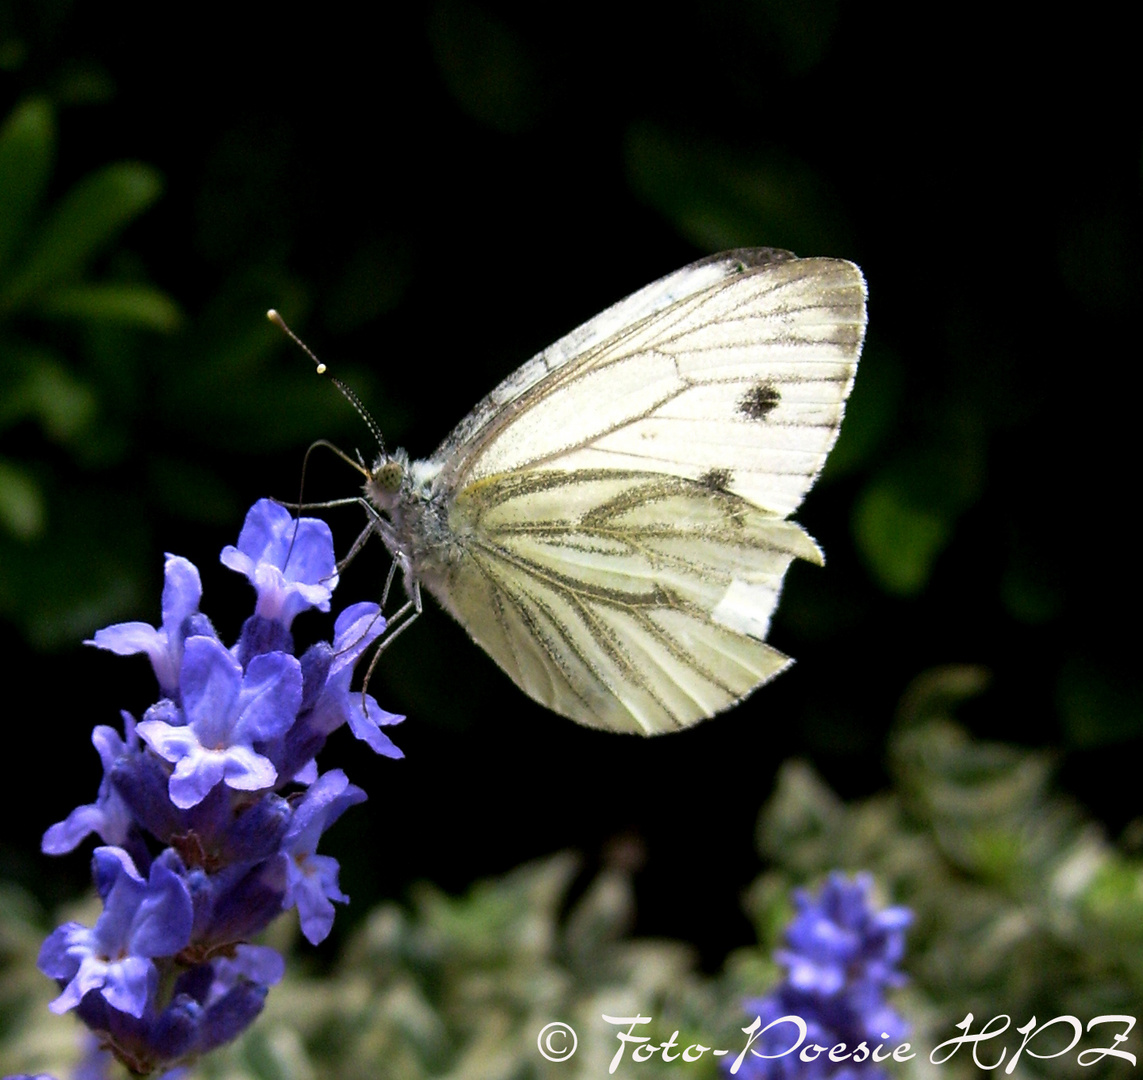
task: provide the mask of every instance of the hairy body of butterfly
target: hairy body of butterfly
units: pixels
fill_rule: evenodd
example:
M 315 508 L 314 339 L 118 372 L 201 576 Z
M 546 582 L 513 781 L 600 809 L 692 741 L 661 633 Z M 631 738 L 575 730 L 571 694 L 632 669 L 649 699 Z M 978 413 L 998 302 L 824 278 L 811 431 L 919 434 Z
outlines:
M 785 571 L 795 556 L 821 564 L 821 551 L 800 526 L 786 519 L 813 483 L 835 441 L 859 357 L 865 326 L 865 287 L 856 265 L 835 259 L 801 259 L 773 249 L 750 249 L 705 258 L 639 291 L 540 353 L 488 395 L 428 460 L 411 462 L 402 450 L 379 457 L 364 488 L 375 526 L 418 604 L 423 584 L 528 695 L 580 724 L 651 735 L 688 726 L 732 705 L 791 662 L 764 641 Z

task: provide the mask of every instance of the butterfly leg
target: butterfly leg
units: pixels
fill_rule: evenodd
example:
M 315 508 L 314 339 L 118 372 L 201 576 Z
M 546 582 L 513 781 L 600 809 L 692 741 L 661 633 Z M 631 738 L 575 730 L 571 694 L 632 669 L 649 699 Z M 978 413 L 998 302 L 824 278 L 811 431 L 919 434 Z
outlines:
M 380 606 L 383 611 L 386 607 L 390 590 L 395 577 L 398 566 L 398 561 L 394 558 L 391 562 L 384 587 Z
M 365 700 L 366 693 L 374 671 L 381 655 L 397 637 L 413 623 L 423 611 L 419 583 L 413 582 L 413 596 L 387 621 L 385 635 L 377 647 L 365 673 L 362 689 L 362 708 L 368 716 Z M 397 562 L 394 561 L 386 586 L 386 594 L 393 577 Z M 389 629 L 399 622 L 395 630 Z
M 394 614 L 387 622 L 387 629 L 399 623 L 398 627 L 386 636 L 378 648 L 379 652 L 388 646 L 395 637 L 414 621 L 423 611 L 419 583 L 414 581 L 413 586 L 413 594 Z M 386 597 L 397 565 L 394 560 L 386 585 Z
M 275 499 L 274 501 L 292 511 L 303 512 L 307 510 L 332 508 L 357 504 L 364 501 L 359 497 L 348 497 L 345 498 L 314 503 L 308 502 L 290 503 Z
M 369 523 L 357 537 L 345 557 L 338 562 L 336 570 L 340 574 L 346 569 L 364 546 L 373 533 L 380 535 L 387 548 L 391 550 L 396 540 L 391 541 L 392 533 L 390 525 L 366 500 L 360 497 L 354 497 L 318 504 L 307 504 L 306 508 L 325 508 L 357 504 L 365 509 L 370 519 Z M 298 508 L 289 504 L 282 504 L 291 509 Z M 381 607 L 385 607 L 383 598 Z
M 375 530 L 372 522 L 361 532 L 355 540 L 346 556 L 337 563 L 337 572 L 340 574 L 346 569 L 368 540 Z

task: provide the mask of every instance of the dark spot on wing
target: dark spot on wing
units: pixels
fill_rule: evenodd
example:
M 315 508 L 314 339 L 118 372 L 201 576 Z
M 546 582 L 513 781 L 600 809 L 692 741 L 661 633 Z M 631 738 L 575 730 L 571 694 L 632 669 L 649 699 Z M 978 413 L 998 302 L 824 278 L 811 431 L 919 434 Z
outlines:
M 757 420 L 764 420 L 769 413 L 780 403 L 781 395 L 775 386 L 769 382 L 759 382 L 750 388 L 739 401 L 739 412 L 750 419 Z
M 732 480 L 732 474 L 730 470 L 722 468 L 708 470 L 698 478 L 698 483 L 713 490 L 726 491 Z

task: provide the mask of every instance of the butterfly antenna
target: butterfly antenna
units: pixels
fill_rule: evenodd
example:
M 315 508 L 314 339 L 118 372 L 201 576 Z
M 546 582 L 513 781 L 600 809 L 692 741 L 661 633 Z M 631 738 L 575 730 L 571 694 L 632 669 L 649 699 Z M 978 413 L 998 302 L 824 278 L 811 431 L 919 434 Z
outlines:
M 351 459 L 343 451 L 324 440 L 320 440 L 308 447 L 303 461 L 298 500 L 296 510 L 299 515 L 305 507 L 304 494 L 306 474 L 311 453 L 319 445 L 330 449 L 368 477 L 368 470 Z M 318 374 L 324 374 L 327 369 L 325 364 L 319 360 L 315 353 L 293 331 L 275 309 L 269 309 L 266 317 L 280 329 L 313 360 Z M 351 402 L 364 419 L 383 451 L 383 444 L 376 424 L 353 393 L 337 379 L 333 379 L 334 383 Z M 289 562 L 298 533 L 300 522 L 295 518 L 295 525 L 284 563 Z
M 283 504 L 299 515 L 308 508 L 304 498 L 306 478 L 311 455 L 317 447 L 329 449 L 362 473 L 368 478 L 370 472 L 363 466 L 356 462 L 336 446 L 324 440 L 317 440 L 308 447 L 303 459 L 297 504 Z M 294 528 L 284 562 L 283 569 L 288 565 L 297 538 L 300 525 L 300 516 L 294 518 Z M 325 506 L 342 504 L 342 500 L 337 500 L 332 504 L 315 504 L 311 509 L 318 509 Z M 334 576 L 343 569 L 342 564 L 335 567 Z M 354 550 L 361 544 L 359 540 Z M 357 502 L 354 498 L 349 502 Z
M 381 453 L 385 453 L 384 440 L 378 425 L 354 391 L 336 377 L 331 376 L 331 381 L 354 408 L 366 424 L 375 440 Z M 274 308 L 267 311 L 267 318 L 286 334 L 313 360 L 318 374 L 321 375 L 327 373 L 327 367 L 316 355 L 292 330 Z
M 381 454 L 386 454 L 384 440 L 379 427 L 354 391 L 335 377 L 331 377 L 331 381 L 355 409 L 367 425 L 374 437 Z

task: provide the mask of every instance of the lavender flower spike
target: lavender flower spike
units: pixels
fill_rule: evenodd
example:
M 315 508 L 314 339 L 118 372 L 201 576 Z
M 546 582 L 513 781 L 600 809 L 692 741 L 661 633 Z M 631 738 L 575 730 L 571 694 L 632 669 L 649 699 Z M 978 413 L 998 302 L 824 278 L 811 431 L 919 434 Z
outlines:
M 765 1032 L 750 1048 L 747 1056 L 728 1070 L 748 1080 L 887 1080 L 887 1075 L 869 1054 L 869 1048 L 887 1040 L 897 1041 L 907 1033 L 907 1024 L 884 999 L 884 991 L 905 981 L 895 966 L 904 954 L 904 931 L 913 918 L 906 908 L 875 909 L 870 902 L 872 878 L 866 873 L 853 880 L 834 872 L 816 897 L 800 889 L 794 896 L 798 911 L 785 932 L 786 948 L 775 952 L 775 959 L 788 969 L 786 979 L 769 996 L 744 1002 L 747 1012 L 757 1017 L 758 1030 Z M 783 1017 L 798 1017 L 806 1024 L 801 1046 L 821 1048 L 811 1059 L 789 1051 L 793 1041 L 787 1022 L 766 1032 L 766 1026 Z M 842 1043 L 844 1056 L 839 1059 L 823 1052 Z M 864 1057 L 857 1051 L 865 1044 Z
M 344 722 L 382 754 L 401 756 L 380 728 L 399 719 L 350 686 L 354 665 L 386 627 L 376 604 L 353 604 L 337 619 L 334 642 L 316 641 L 298 659 L 289 623 L 308 606 L 328 610 L 337 575 L 332 536 L 323 521 L 293 520 L 282 506 L 264 499 L 251 508 L 237 546 L 223 551 L 223 563 L 246 574 L 257 589 L 256 608 L 229 649 L 198 609 L 202 591 L 198 570 L 184 559 L 167 556 L 161 628 L 129 622 L 98 631 L 92 643 L 119 654 L 148 653 L 160 683 L 160 696 L 138 723 L 124 712 L 125 737 L 101 724 L 92 734 L 104 771 L 96 801 L 79 807 L 45 833 L 45 852 L 69 852 L 94 831 L 106 844 L 95 851 L 91 869 L 104 909 L 93 929 L 71 922 L 54 930 L 42 947 L 38 965 L 61 989 L 51 1009 L 72 1012 L 93 1034 L 99 1057 L 113 1056 L 134 1075 L 169 1076 L 237 1036 L 260 1014 L 270 987 L 282 978 L 284 963 L 271 948 L 249 944 L 284 908 L 297 907 L 303 932 L 314 943 L 329 935 L 336 902 L 343 902 L 336 861 L 315 851 L 322 835 L 347 807 L 366 798 L 338 769 L 319 776 L 317 761 L 329 734 Z M 94 1056 L 77 1076 L 103 1076 L 102 1063 Z

